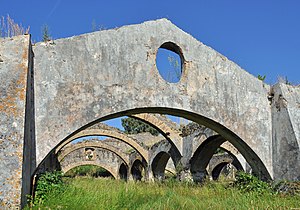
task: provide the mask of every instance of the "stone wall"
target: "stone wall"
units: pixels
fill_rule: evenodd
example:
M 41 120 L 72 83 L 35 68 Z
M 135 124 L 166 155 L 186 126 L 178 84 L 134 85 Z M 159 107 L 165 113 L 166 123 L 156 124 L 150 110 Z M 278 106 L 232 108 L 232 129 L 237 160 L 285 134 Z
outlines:
M 262 177 L 269 179 L 273 176 L 272 161 L 272 129 L 271 108 L 267 97 L 271 87 L 265 84 L 219 53 L 195 39 L 175 26 L 168 20 L 162 19 L 137 25 L 127 26 L 115 29 L 91 33 L 47 43 L 38 43 L 34 48 L 36 65 L 35 90 L 37 99 L 36 112 L 37 158 L 39 162 L 60 142 L 87 126 L 97 122 L 119 116 L 143 113 L 153 113 L 170 114 L 187 118 L 191 120 L 209 127 L 226 138 L 243 154 L 253 169 Z M 169 49 L 177 51 L 183 59 L 183 72 L 181 80 L 177 83 L 169 83 L 161 78 L 156 65 L 156 54 L 159 47 L 167 43 Z M 174 48 L 170 47 L 170 42 Z
M 33 55 L 31 50 L 30 35 L 24 35 L 11 38 L 0 38 L 0 132 L 0 208 L 5 207 L 16 208 L 20 207 L 21 193 L 22 195 L 22 203 L 24 203 L 26 198 L 25 195 L 30 193 L 30 184 L 31 174 L 35 167 L 34 119 L 33 114 L 34 111 L 32 79 L 33 73 Z
M 294 180 L 300 180 L 300 87 L 288 85 L 281 83 L 277 83 L 279 84 L 274 85 L 271 91 L 270 98 L 270 102 L 272 105 L 272 116 L 273 152 L 273 168 L 275 176 L 274 178 L 280 179 L 284 177 L 285 179 Z

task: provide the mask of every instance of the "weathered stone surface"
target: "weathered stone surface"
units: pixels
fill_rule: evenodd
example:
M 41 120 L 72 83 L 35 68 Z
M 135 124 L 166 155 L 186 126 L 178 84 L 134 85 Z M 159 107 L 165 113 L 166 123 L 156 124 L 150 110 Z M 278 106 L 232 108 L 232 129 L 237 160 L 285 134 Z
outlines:
M 280 83 L 274 86 L 271 92 L 272 100 L 271 99 L 272 107 L 272 119 L 273 147 L 272 145 L 273 153 L 273 161 L 274 179 L 280 179 L 284 178 L 290 180 L 300 180 L 300 86 L 297 87 Z
M 108 126 L 104 127 L 106 128 L 100 128 L 88 129 L 82 130 L 74 135 L 68 138 L 63 142 L 59 145 L 57 146 L 56 151 L 57 152 L 62 149 L 65 145 L 77 139 L 88 136 L 108 136 L 117 139 L 126 143 L 135 149 L 136 149 L 136 151 L 140 153 L 145 160 L 148 161 L 148 153 L 146 145 L 145 145 L 141 142 L 133 138 L 133 136 L 128 135 L 116 129 L 108 129 L 112 127 Z
M 10 38 L 0 38 L 0 54 L 1 58 L 0 67 L 0 149 L 0 208 L 20 208 L 21 192 L 21 188 L 24 194 L 29 193 L 30 187 L 31 163 L 31 151 L 35 150 L 32 146 L 30 136 L 28 129 L 25 125 L 25 114 L 28 118 L 27 123 L 30 124 L 30 119 L 33 119 L 28 110 L 25 109 L 26 104 L 26 100 L 29 96 L 30 90 L 26 90 L 31 85 L 27 83 L 28 75 L 31 75 L 32 56 L 30 46 L 30 36 L 27 35 Z M 29 91 L 29 92 L 26 96 L 26 91 Z M 26 108 L 33 108 L 29 106 Z
M 35 47 L 36 95 L 38 99 L 36 105 L 36 119 L 37 153 L 38 161 L 42 160 L 45 155 L 62 140 L 87 124 L 99 120 L 103 120 L 126 114 L 135 114 L 145 112 L 156 112 L 181 116 L 210 127 L 230 141 L 245 157 L 252 167 L 257 173 L 268 178 L 272 177 L 271 110 L 267 97 L 270 87 L 260 81 L 220 54 L 188 35 L 166 20 L 162 19 L 157 21 L 151 21 L 140 24 L 63 39 L 55 40 L 53 44 L 38 43 Z M 180 47 L 184 60 L 183 75 L 179 83 L 168 83 L 161 78 L 155 64 L 155 60 L 157 49 L 166 42 L 172 42 Z
M 99 166 L 105 169 L 111 173 L 115 179 L 119 179 L 120 177 L 118 172 L 119 172 L 120 165 L 123 163 L 123 160 L 117 155 L 113 152 L 103 148 L 98 147 L 90 148 L 80 147 L 76 149 L 67 154 L 60 162 L 61 169 L 64 173 L 75 167 L 82 165 L 94 165 Z
M 48 155 L 53 155 L 53 149 L 65 144 L 67 140 L 74 139 L 82 134 L 87 136 L 99 128 L 84 129 L 103 121 L 116 117 L 148 113 L 168 114 L 183 117 L 203 125 L 213 130 L 239 150 L 251 167 L 254 173 L 265 179 L 284 179 L 299 180 L 300 126 L 299 88 L 281 84 L 276 85 L 272 88 L 248 73 L 222 55 L 198 41 L 175 26 L 168 20 L 163 19 L 144 23 L 57 40 L 45 43 L 37 43 L 33 50 L 35 54 L 34 69 L 29 35 L 0 40 L 0 80 L 1 84 L 0 95 L 0 158 L 1 162 L 0 193 L 1 204 L 10 207 L 17 205 L 21 195 L 21 184 L 23 199 L 29 190 L 30 176 L 35 166 L 35 151 L 38 164 Z M 156 66 L 156 54 L 159 47 L 171 50 L 179 54 L 182 59 L 182 77 L 178 83 L 169 83 L 161 77 Z M 134 166 L 129 170 L 136 170 L 136 176 L 140 178 L 139 170 L 146 165 L 145 161 L 149 155 L 146 146 L 130 137 L 127 141 L 145 157 L 138 161 L 131 154 L 130 159 Z M 190 142 L 184 146 L 184 138 L 173 139 L 180 154 L 190 154 L 193 149 L 184 150 L 188 144 L 195 149 L 195 144 Z M 102 135 L 114 133 L 116 138 L 123 138 L 122 132 L 103 130 Z M 167 126 L 162 125 L 166 127 L 164 135 L 168 136 Z
M 227 167 L 230 166 L 230 170 L 226 172 L 229 174 L 225 174 L 228 176 L 229 175 L 234 175 L 234 172 L 238 170 L 241 170 L 241 168 L 234 166 L 234 168 L 231 167 L 233 166 L 232 163 L 234 162 L 234 158 L 230 155 L 225 153 L 226 154 L 215 154 L 210 161 L 207 170 L 209 175 L 211 179 L 216 180 L 218 179 L 222 171 L 225 169 L 227 170 Z M 233 177 L 234 179 L 234 176 Z
M 58 161 L 62 161 L 66 155 L 67 155 L 75 150 L 79 149 L 80 148 L 86 148 L 84 149 L 91 148 L 100 148 L 108 150 L 111 152 L 112 152 L 119 156 L 126 164 L 127 165 L 129 165 L 129 155 L 122 152 L 120 149 L 113 146 L 107 144 L 102 141 L 96 140 L 88 140 L 90 141 L 77 142 L 79 143 L 69 145 L 61 150 L 58 155 Z M 95 155 L 97 155 L 96 153 Z

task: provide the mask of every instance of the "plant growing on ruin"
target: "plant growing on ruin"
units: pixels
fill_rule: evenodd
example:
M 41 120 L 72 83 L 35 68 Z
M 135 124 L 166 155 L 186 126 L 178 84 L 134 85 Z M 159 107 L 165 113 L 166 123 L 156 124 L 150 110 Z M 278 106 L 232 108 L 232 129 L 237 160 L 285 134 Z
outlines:
M 52 40 L 51 39 L 49 28 L 47 24 L 44 24 L 42 27 L 42 40 L 45 42 Z
M 7 16 L 7 17 L 2 16 L 1 18 L 0 16 L 0 37 L 10 37 L 19 35 L 28 34 L 29 32 L 30 27 L 25 28 L 20 24 L 15 23 L 13 19 L 8 15 Z
M 266 78 L 266 75 L 263 76 L 259 74 L 257 77 L 258 79 L 264 82 Z
M 130 134 L 136 134 L 146 132 L 152 133 L 151 134 L 156 136 L 160 134 L 159 133 L 156 129 L 149 125 L 139 120 L 132 118 L 122 118 L 122 126 L 124 127 L 125 131 L 125 133 Z
M 58 171 L 53 171 L 55 172 L 46 172 L 40 175 L 37 182 L 34 194 L 34 197 L 30 196 L 28 196 L 28 201 L 31 206 L 44 203 L 44 202 L 48 197 L 49 193 L 55 191 L 60 191 L 63 189 L 62 172 Z
M 243 171 L 239 171 L 236 175 L 236 180 L 233 185 L 240 190 L 244 192 L 248 192 L 267 193 L 271 193 L 271 186 L 267 183 L 259 179 L 255 176 L 244 172 Z

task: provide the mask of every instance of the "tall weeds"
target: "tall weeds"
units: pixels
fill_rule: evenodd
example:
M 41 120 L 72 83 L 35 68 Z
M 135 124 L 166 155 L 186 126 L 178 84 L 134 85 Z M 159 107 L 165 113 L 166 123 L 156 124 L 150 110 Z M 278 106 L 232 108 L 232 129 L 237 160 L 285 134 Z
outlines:
M 0 16 L 0 37 L 10 37 L 19 35 L 28 34 L 29 32 L 30 27 L 25 28 L 20 24 L 15 23 L 13 19 L 8 15 L 6 17 L 2 16 L 1 18 Z

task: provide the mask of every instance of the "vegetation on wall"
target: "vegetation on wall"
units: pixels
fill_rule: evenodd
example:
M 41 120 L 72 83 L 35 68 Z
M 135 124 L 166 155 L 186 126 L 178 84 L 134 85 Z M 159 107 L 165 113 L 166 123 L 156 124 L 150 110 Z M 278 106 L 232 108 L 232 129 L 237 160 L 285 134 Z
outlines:
M 124 127 L 125 133 L 130 134 L 136 134 L 146 132 L 152 133 L 151 134 L 156 136 L 160 134 L 159 133 L 156 129 L 149 125 L 137 119 L 131 118 L 122 118 L 122 126 Z
M 42 39 L 45 43 L 46 42 L 51 40 L 51 37 L 49 27 L 47 24 L 44 24 L 42 27 Z
M 60 193 L 63 189 L 64 185 L 62 179 L 62 173 L 59 171 L 55 171 L 53 172 L 46 172 L 42 174 L 40 174 L 37 180 L 37 182 L 35 186 L 35 191 L 33 196 L 28 196 L 29 205 L 31 206 L 43 204 L 48 198 L 51 193 Z
M 29 32 L 30 27 L 25 28 L 20 24 L 15 23 L 15 22 L 8 14 L 6 17 L 2 16 L 1 18 L 0 16 L 0 37 L 10 37 L 19 35 L 28 34 Z

